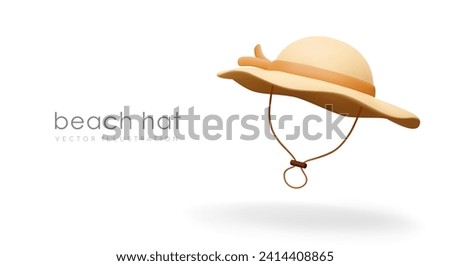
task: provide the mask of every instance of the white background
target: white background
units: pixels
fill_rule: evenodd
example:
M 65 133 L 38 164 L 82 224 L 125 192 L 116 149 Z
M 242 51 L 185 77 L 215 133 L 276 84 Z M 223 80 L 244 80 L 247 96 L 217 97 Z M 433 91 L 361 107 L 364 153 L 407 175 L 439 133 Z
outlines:
M 0 265 L 116 265 L 115 253 L 184 252 L 233 252 L 257 255 L 259 251 L 335 251 L 335 261 L 326 265 L 448 265 L 449 213 L 449 178 L 446 152 L 449 147 L 447 110 L 449 49 L 448 28 L 450 21 L 446 7 L 438 1 L 369 3 L 357 1 L 108 1 L 3 1 L 0 5 L 0 89 L 1 93 L 0 242 Z M 406 129 L 384 119 L 361 119 L 347 145 L 331 156 L 309 164 L 310 183 L 302 190 L 290 190 L 282 180 L 282 172 L 291 158 L 274 142 L 262 137 L 255 141 L 239 141 L 240 127 L 236 127 L 233 140 L 160 142 L 57 142 L 55 136 L 62 133 L 54 130 L 54 111 L 66 116 L 118 114 L 126 104 L 134 111 L 157 115 L 170 114 L 177 105 L 184 110 L 194 105 L 198 115 L 260 114 L 267 105 L 268 96 L 251 92 L 231 81 L 218 78 L 216 72 L 236 67 L 237 57 L 252 54 L 253 46 L 260 42 L 267 57 L 274 59 L 283 48 L 297 39 L 316 35 L 332 37 L 349 43 L 363 54 L 371 66 L 379 98 L 417 114 L 422 122 L 417 130 Z M 325 115 L 321 109 L 299 99 L 278 96 L 274 98 L 274 114 L 293 114 L 299 117 L 313 113 Z M 332 149 L 340 141 L 332 140 L 307 141 L 303 139 L 286 143 L 301 160 Z M 351 125 L 353 119 L 346 119 L 342 127 Z M 78 135 L 93 135 L 88 130 Z

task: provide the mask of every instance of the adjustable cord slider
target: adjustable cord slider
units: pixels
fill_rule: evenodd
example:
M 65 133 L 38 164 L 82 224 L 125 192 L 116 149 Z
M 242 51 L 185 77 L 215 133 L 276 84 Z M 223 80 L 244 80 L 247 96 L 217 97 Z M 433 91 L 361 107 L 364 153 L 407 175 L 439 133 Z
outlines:
M 291 160 L 290 163 L 290 165 L 295 166 L 302 168 L 307 168 L 307 164 L 304 162 L 297 161 L 295 160 Z

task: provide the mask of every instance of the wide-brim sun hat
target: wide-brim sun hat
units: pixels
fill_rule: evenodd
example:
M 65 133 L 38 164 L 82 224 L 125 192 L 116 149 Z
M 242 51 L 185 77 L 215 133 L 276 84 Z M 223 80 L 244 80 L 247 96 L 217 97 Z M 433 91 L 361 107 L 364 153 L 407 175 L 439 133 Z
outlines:
M 255 57 L 242 57 L 238 59 L 239 68 L 218 73 L 219 77 L 233 80 L 250 90 L 262 93 L 270 94 L 268 113 L 270 119 L 273 94 L 292 96 L 299 98 L 339 114 L 356 118 L 348 134 L 336 148 L 326 153 L 304 161 L 297 161 L 295 157 L 277 136 L 269 119 L 270 128 L 275 138 L 279 143 L 291 156 L 290 166 L 284 172 L 283 177 L 285 182 L 289 187 L 297 189 L 305 186 L 308 180 L 305 170 L 308 162 L 327 156 L 339 149 L 345 142 L 353 131 L 357 121 L 360 117 L 385 118 L 399 125 L 409 128 L 417 128 L 420 123 L 419 118 L 410 112 L 389 103 L 380 100 L 375 97 L 375 88 L 371 71 L 367 62 L 358 51 L 346 43 L 328 37 L 311 37 L 296 41 L 284 49 L 274 61 L 267 59 L 262 52 L 260 44 L 254 48 Z M 296 167 L 300 168 L 305 178 L 305 182 L 299 186 L 293 186 L 286 180 L 286 171 Z
M 311 37 L 296 41 L 284 49 L 275 61 L 270 61 L 263 56 L 260 45 L 255 47 L 255 57 L 241 57 L 238 62 L 242 67 L 221 72 L 217 76 L 228 79 L 232 79 L 241 85 L 252 91 L 269 94 L 272 89 L 274 94 L 294 96 L 324 108 L 331 103 L 333 112 L 352 117 L 356 117 L 361 107 L 360 117 L 386 118 L 395 123 L 408 128 L 417 128 L 420 123 L 419 117 L 401 108 L 375 98 L 375 88 L 370 67 L 361 54 L 351 46 L 335 39 L 324 37 Z

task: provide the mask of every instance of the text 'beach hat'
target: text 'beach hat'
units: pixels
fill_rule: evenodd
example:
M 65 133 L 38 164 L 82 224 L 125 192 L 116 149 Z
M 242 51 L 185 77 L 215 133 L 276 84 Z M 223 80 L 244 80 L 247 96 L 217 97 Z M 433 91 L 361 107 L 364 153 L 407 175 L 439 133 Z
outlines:
M 238 62 L 242 68 L 221 72 L 217 75 L 223 78 L 232 79 L 241 85 L 253 91 L 270 94 L 269 103 L 269 122 L 272 133 L 281 146 L 292 156 L 290 167 L 284 171 L 284 179 L 287 185 L 293 188 L 300 188 L 306 185 L 308 179 L 304 170 L 307 166 L 307 162 L 321 158 L 334 152 L 342 146 L 353 130 L 359 117 L 385 118 L 395 123 L 408 128 L 417 128 L 420 123 L 419 118 L 405 110 L 375 98 L 375 90 L 371 71 L 367 62 L 359 52 L 347 44 L 334 39 L 323 37 L 311 37 L 296 41 L 283 50 L 275 61 L 270 61 L 264 56 L 259 45 L 255 47 L 255 57 L 241 57 Z M 294 96 L 324 108 L 331 105 L 334 113 L 357 118 L 346 137 L 339 146 L 329 152 L 302 162 L 297 160 L 276 135 L 272 126 L 270 113 L 273 94 Z M 303 173 L 305 178 L 304 184 L 300 186 L 291 186 L 286 179 L 286 172 L 295 167 L 299 167 Z

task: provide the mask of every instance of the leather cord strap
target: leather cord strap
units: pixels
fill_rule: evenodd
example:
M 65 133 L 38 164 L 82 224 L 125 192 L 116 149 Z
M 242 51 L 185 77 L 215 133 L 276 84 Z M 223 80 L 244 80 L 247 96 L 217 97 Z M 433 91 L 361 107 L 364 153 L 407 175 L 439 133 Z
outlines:
M 270 128 L 273 135 L 277 141 L 292 158 L 290 162 L 290 167 L 286 168 L 283 174 L 283 178 L 287 186 L 294 189 L 299 189 L 303 187 L 307 184 L 308 180 L 307 174 L 306 174 L 304 169 L 307 167 L 307 163 L 327 156 L 333 153 L 339 149 L 346 141 L 349 137 L 353 131 L 360 115 L 362 110 L 361 106 L 352 126 L 348 134 L 338 146 L 334 149 L 328 152 L 318 156 L 309 159 L 303 162 L 297 160 L 291 151 L 283 144 L 274 131 L 273 126 L 271 120 L 271 113 L 272 99 L 274 86 L 271 86 L 270 96 L 269 100 L 268 117 Z M 296 167 L 300 168 L 304 176 L 305 180 L 303 184 L 299 186 L 294 186 L 289 183 L 286 178 L 286 172 Z

